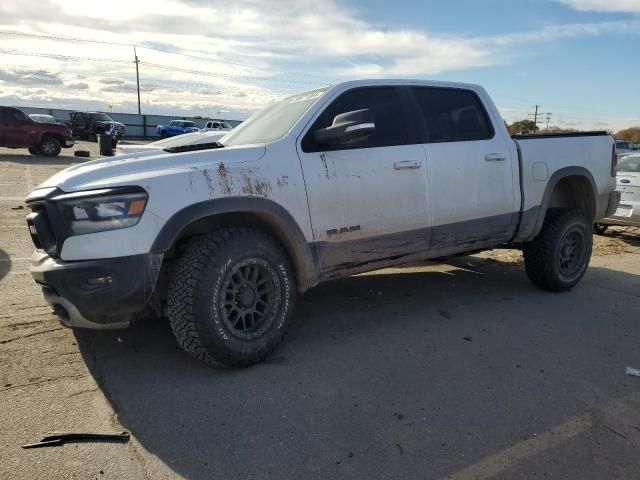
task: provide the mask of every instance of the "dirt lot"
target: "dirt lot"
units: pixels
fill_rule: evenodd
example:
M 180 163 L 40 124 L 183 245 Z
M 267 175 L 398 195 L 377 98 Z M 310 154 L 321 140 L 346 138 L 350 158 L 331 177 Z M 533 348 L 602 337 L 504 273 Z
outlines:
M 533 478 L 637 478 L 640 468 L 640 378 L 625 376 L 626 365 L 640 367 L 640 230 L 615 228 L 597 240 L 592 265 L 583 282 L 573 292 L 556 295 L 537 290 L 525 279 L 519 251 L 498 250 L 471 257 L 457 257 L 446 264 L 387 270 L 324 284 L 300 299 L 297 319 L 286 342 L 267 363 L 240 372 L 208 369 L 177 349 L 167 325 L 146 321 L 127 331 L 76 333 L 58 326 L 28 273 L 28 259 L 33 249 L 25 226 L 22 199 L 40 180 L 80 159 L 72 157 L 36 158 L 23 151 L 0 150 L 0 478 L 151 478 L 283 479 L 372 478 L 528 479 Z M 86 443 L 23 451 L 19 445 L 38 439 L 44 432 L 61 430 L 128 430 L 134 436 L 129 444 Z

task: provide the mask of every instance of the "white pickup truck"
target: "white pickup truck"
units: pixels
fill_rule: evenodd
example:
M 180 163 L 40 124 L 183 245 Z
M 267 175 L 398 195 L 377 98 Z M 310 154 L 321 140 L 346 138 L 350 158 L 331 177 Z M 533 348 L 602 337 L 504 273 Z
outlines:
M 616 155 L 613 139 L 604 132 L 510 137 L 499 113 L 483 87 L 467 84 L 421 81 L 350 81 L 286 98 L 254 115 L 215 144 L 173 147 L 154 155 L 105 158 L 70 167 L 45 181 L 25 199 L 32 212 L 26 219 L 37 250 L 31 261 L 31 273 L 64 325 L 72 327 L 107 328 L 126 327 L 149 309 L 168 318 L 179 344 L 194 357 L 213 365 L 244 366 L 264 360 L 280 343 L 289 324 L 297 294 L 325 280 L 421 260 L 503 246 L 523 248 L 526 272 L 535 285 L 555 292 L 575 287 L 587 269 L 592 250 L 592 224 L 615 211 L 620 195 L 615 191 Z

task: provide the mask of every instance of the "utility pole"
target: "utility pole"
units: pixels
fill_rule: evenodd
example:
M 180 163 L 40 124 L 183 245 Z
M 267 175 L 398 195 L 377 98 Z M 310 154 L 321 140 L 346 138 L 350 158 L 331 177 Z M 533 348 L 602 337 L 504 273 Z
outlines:
M 136 45 L 134 44 L 133 46 L 136 70 L 137 90 L 138 112 L 139 116 L 141 113 L 140 90 L 139 69 L 139 60 L 137 56 Z
M 539 109 L 542 107 L 539 105 L 534 105 L 535 110 L 534 113 L 528 115 L 534 117 L 534 121 L 533 119 L 535 125 L 534 129 L 534 133 L 538 130 L 537 123 L 539 113 Z
M 550 112 L 546 112 L 546 129 L 548 132 L 550 119 L 552 115 L 552 113 Z

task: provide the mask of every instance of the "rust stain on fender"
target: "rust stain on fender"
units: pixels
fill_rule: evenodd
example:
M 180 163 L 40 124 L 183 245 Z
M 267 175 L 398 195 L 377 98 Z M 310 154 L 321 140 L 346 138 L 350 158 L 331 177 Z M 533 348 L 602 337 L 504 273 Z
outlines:
M 288 176 L 280 176 L 282 177 L 278 177 L 277 182 L 278 187 L 281 188 L 288 186 Z
M 219 177 L 219 182 L 222 189 L 222 192 L 226 194 L 230 194 L 231 192 L 230 180 L 228 174 L 229 173 L 226 168 L 222 161 L 218 166 L 217 170 Z
M 209 170 L 204 169 L 203 171 L 202 169 L 202 174 L 204 177 L 206 181 L 210 197 L 211 196 L 215 193 L 215 189 L 213 185 L 211 177 L 208 171 Z
M 258 195 L 265 197 L 269 197 L 272 191 L 271 183 L 267 180 L 258 177 L 253 170 L 243 171 L 241 175 L 242 179 L 242 193 Z

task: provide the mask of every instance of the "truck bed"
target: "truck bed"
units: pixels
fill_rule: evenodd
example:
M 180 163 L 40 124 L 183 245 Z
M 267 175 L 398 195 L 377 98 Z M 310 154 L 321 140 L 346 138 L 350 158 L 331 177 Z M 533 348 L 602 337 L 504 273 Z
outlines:
M 604 131 L 557 133 L 534 135 L 517 135 L 512 137 L 518 148 L 522 199 L 521 209 L 523 217 L 523 227 L 517 236 L 524 239 L 531 228 L 535 228 L 526 219 L 535 216 L 537 210 L 544 202 L 544 197 L 547 186 L 554 183 L 554 177 L 572 170 L 572 174 L 583 175 L 587 177 L 595 188 L 597 205 L 601 211 L 596 212 L 596 217 L 602 218 L 607 206 L 609 194 L 615 187 L 615 177 L 611 176 L 611 161 L 614 142 L 610 135 Z

